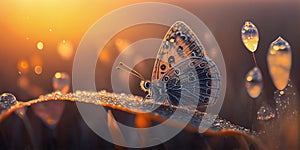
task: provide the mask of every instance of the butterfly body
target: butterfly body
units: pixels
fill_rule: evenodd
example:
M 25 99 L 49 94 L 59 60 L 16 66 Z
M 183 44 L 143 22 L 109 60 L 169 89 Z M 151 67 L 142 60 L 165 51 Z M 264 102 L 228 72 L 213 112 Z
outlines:
M 151 98 L 158 102 L 166 102 L 172 105 L 176 106 L 180 104 L 185 105 L 183 106 L 191 105 L 193 101 L 197 100 L 198 107 L 215 103 L 219 92 L 220 82 L 220 77 L 218 69 L 214 62 L 207 57 L 204 49 L 200 41 L 189 27 L 184 22 L 179 21 L 173 24 L 163 39 L 161 46 L 158 52 L 156 61 L 154 65 L 150 85 L 147 89 L 148 94 L 147 98 Z
M 179 105 L 184 106 L 190 106 L 197 105 L 197 108 L 215 103 L 219 94 L 220 82 L 220 75 L 217 67 L 213 61 L 208 58 L 200 41 L 191 29 L 182 21 L 176 21 L 170 28 L 163 39 L 155 61 L 152 73 L 151 81 L 145 79 L 141 74 L 122 63 L 119 64 L 125 68 L 118 68 L 124 70 L 141 79 L 140 86 L 142 90 L 149 94 L 144 99 L 154 99 L 155 102 L 169 103 L 170 105 L 177 106 Z

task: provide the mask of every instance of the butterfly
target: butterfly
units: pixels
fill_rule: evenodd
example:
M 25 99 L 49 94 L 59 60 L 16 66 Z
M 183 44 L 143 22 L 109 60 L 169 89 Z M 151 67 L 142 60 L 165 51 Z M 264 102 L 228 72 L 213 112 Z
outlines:
M 206 54 L 203 46 L 195 34 L 188 25 L 181 21 L 177 21 L 169 29 L 163 39 L 154 64 L 151 80 L 147 80 L 139 73 L 121 62 L 120 65 L 126 67 L 127 71 L 130 70 L 130 73 L 141 79 L 140 86 L 142 90 L 149 94 L 144 99 L 153 99 L 157 102 L 167 103 L 174 106 L 178 106 L 180 104 L 187 105 L 196 100 L 198 104 L 197 108 L 215 103 L 218 97 L 220 86 L 220 74 L 216 65 Z M 121 69 L 123 68 L 119 67 L 117 68 Z

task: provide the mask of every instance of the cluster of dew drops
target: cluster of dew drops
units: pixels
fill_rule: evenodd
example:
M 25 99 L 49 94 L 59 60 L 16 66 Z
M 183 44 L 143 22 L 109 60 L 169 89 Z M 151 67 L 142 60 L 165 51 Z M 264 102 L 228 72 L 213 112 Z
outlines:
M 12 107 L 13 106 L 17 104 L 17 100 L 15 96 L 13 94 L 9 93 L 3 93 L 2 95 L 1 93 L 0 100 L 0 112 L 5 111 L 6 111 Z
M 291 48 L 288 42 L 279 36 L 277 39 L 270 44 L 267 55 L 267 62 L 270 76 L 274 84 L 277 89 L 274 93 L 274 98 L 276 106 L 275 110 L 271 105 L 264 102 L 257 112 L 257 119 L 263 121 L 271 120 L 277 116 L 278 119 L 281 112 L 284 111 L 291 102 L 291 100 L 297 95 L 293 91 L 293 87 L 291 82 L 289 78 L 291 68 L 292 56 Z M 241 30 L 241 37 L 243 42 L 245 46 L 252 54 L 255 63 L 255 67 L 249 71 L 246 75 L 246 81 L 245 85 L 248 95 L 254 100 L 261 94 L 263 87 L 263 77 L 255 58 L 255 52 L 258 46 L 259 39 L 259 35 L 257 27 L 250 21 L 246 21 Z
M 82 102 L 88 102 L 96 104 L 100 101 L 106 103 L 111 103 L 117 105 L 121 105 L 125 107 L 137 109 L 143 105 L 143 109 L 145 104 L 141 102 L 140 97 L 124 94 L 125 93 L 117 94 L 109 93 L 105 91 L 95 92 L 77 91 L 74 93 L 68 93 L 70 84 L 70 77 L 67 73 L 59 72 L 54 75 L 52 82 L 53 87 L 55 92 L 42 96 L 42 99 L 38 99 L 29 101 L 30 105 L 35 104 L 44 101 L 47 101 L 47 99 L 55 99 L 75 101 Z M 0 101 L 0 112 L 5 112 L 13 107 L 17 107 L 16 114 L 22 118 L 26 122 L 24 118 L 24 114 L 26 113 L 26 109 L 23 107 L 19 107 L 17 105 L 30 106 L 25 104 L 29 102 L 24 102 L 18 101 L 14 95 L 10 93 L 2 93 Z M 217 118 L 213 125 L 216 128 L 222 128 L 233 129 L 249 133 L 249 130 L 240 126 L 231 124 L 230 122 L 220 118 Z M 52 116 L 50 123 L 49 121 L 49 114 L 50 112 L 46 112 L 40 111 L 36 113 L 47 113 L 48 115 L 41 115 L 37 114 L 37 116 L 41 118 L 44 123 L 50 127 L 55 127 L 56 123 L 59 121 L 59 117 Z M 164 117 L 164 113 L 161 112 L 160 116 Z
M 50 100 L 61 100 L 74 101 L 81 102 L 92 103 L 97 105 L 103 103 L 125 106 L 129 108 L 136 108 L 142 106 L 141 102 L 142 98 L 138 96 L 128 95 L 123 93 L 117 94 L 109 93 L 103 90 L 98 92 L 77 91 L 74 93 L 68 93 L 70 88 L 70 81 L 71 83 L 70 76 L 65 72 L 56 72 L 52 79 L 52 85 L 54 92 L 46 95 L 42 95 L 37 99 L 31 100 L 27 102 L 18 101 L 14 95 L 10 93 L 3 93 L 0 98 L 0 114 L 7 111 L 13 107 L 17 107 L 16 113 L 19 115 L 18 111 L 22 109 L 26 106 L 30 106 L 30 105 Z M 48 115 L 41 115 L 37 114 L 37 115 L 43 117 L 41 119 L 46 121 L 47 119 L 42 116 L 50 116 Z M 40 110 L 35 113 L 50 113 L 48 112 L 44 112 Z M 22 110 L 22 114 L 24 114 L 24 110 Z M 147 105 L 147 103 L 143 105 Z

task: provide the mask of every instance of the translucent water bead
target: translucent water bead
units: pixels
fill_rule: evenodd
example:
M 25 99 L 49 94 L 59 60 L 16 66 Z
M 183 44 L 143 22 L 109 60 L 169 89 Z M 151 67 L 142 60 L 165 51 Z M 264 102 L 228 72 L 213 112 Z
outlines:
M 9 93 L 3 93 L 0 98 L 0 112 L 4 111 L 2 110 L 7 110 L 9 109 L 16 104 L 17 104 L 17 102 L 16 98 L 13 94 Z
M 257 27 L 251 22 L 250 21 L 246 21 L 241 30 L 241 37 L 244 44 L 247 49 L 252 52 L 255 52 L 257 48 L 259 40 L 259 36 Z
M 260 94 L 262 90 L 263 86 L 263 79 L 262 74 L 259 68 L 257 67 L 255 67 L 249 71 L 246 76 L 246 81 L 245 86 L 248 93 L 250 97 L 255 98 L 257 98 Z
M 267 58 L 269 72 L 272 78 L 274 84 L 278 90 L 283 90 L 287 85 L 290 73 L 292 61 L 292 54 L 291 49 L 289 43 L 282 38 L 283 37 L 278 37 L 275 41 L 271 43 L 268 51 Z

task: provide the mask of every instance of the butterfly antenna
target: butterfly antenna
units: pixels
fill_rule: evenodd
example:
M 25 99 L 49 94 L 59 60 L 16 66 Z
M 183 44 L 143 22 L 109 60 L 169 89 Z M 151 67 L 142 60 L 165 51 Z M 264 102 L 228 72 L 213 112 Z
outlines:
M 139 73 L 135 70 L 128 66 L 122 62 L 120 62 L 118 67 L 116 67 L 116 68 L 124 71 L 129 73 L 130 74 L 131 74 L 142 80 L 145 80 L 145 78 Z

